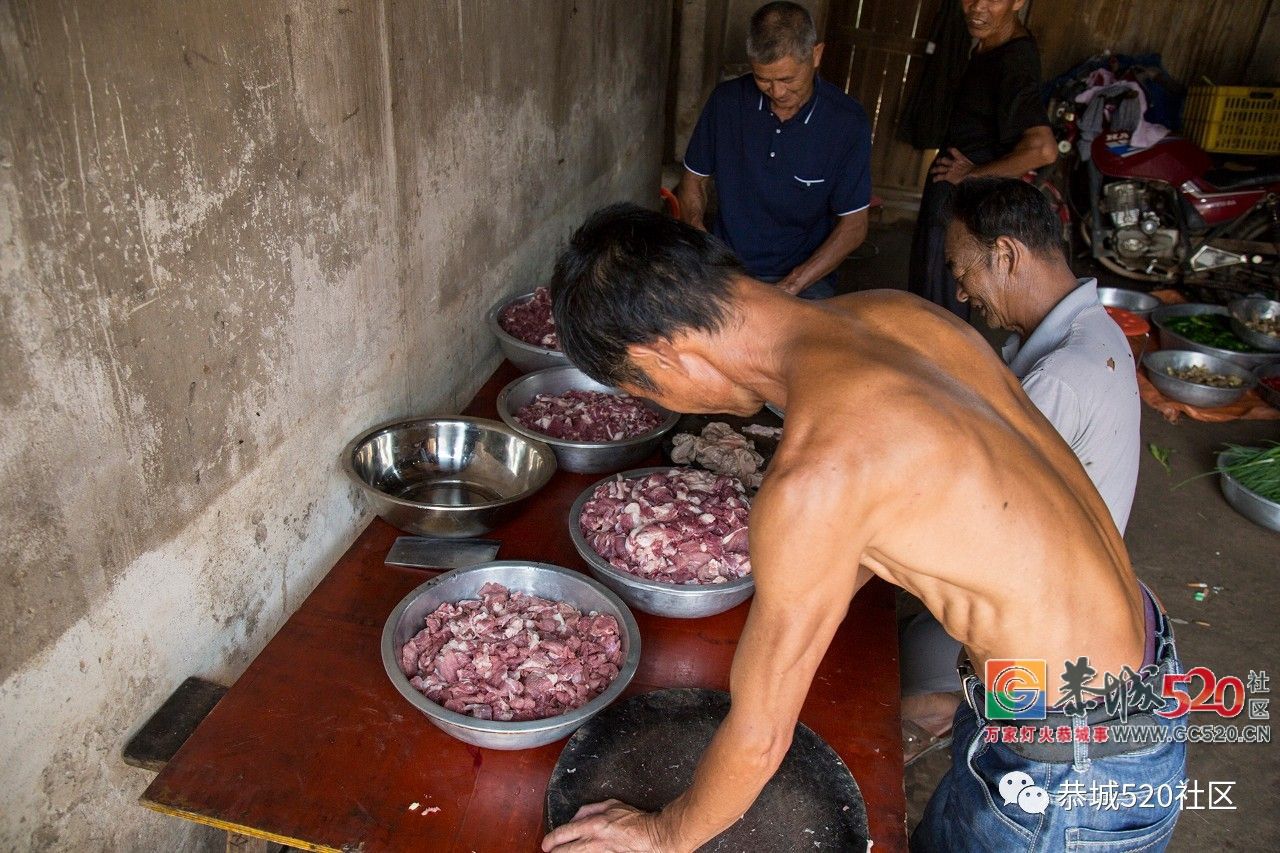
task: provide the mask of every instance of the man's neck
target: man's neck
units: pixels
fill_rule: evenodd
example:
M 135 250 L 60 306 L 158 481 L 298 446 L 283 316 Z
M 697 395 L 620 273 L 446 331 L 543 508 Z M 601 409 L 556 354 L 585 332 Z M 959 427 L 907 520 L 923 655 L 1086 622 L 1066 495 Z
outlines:
M 1052 267 L 1029 271 L 1022 281 L 1026 284 L 1022 291 L 1027 294 L 1015 320 L 1020 324 L 1022 340 L 1028 338 L 1058 304 L 1079 285 L 1079 281 L 1066 265 L 1056 265 Z
M 769 402 L 785 405 L 786 368 L 787 360 L 785 353 L 791 349 L 792 343 L 812 320 L 808 303 L 800 303 L 775 288 L 744 276 L 738 283 L 734 301 L 737 311 L 710 343 L 703 354 L 731 381 L 754 392 Z

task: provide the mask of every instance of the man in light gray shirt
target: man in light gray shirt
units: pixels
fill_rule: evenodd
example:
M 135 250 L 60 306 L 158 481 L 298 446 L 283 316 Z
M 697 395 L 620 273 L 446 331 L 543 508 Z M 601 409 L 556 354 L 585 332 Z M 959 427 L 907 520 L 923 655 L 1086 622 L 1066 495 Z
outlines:
M 1124 335 L 1099 302 L 1095 279 L 1076 279 L 1062 250 L 1059 222 L 1041 192 L 1016 179 L 978 178 L 957 185 L 946 237 L 946 259 L 958 283 L 958 300 L 971 303 L 991 326 L 1013 332 L 1001 353 L 1027 395 L 1070 446 L 1106 504 L 1119 531 L 1123 534 L 1133 501 L 1140 456 L 1140 404 L 1133 355 Z M 913 619 L 903 631 L 901 661 L 905 750 L 909 761 L 935 743 L 943 743 L 959 700 L 960 681 L 955 667 L 960 647 L 927 612 Z

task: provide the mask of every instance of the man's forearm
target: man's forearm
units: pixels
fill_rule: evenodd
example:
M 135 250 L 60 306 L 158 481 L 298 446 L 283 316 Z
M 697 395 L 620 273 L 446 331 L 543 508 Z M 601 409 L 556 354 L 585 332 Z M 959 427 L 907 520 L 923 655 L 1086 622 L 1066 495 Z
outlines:
M 706 179 L 685 170 L 677 187 L 676 195 L 680 203 L 682 221 L 699 229 L 706 230 L 704 220 L 706 205 Z
M 969 175 L 979 177 L 1009 177 L 1020 178 L 1028 172 L 1053 163 L 1057 156 L 1057 150 L 1051 134 L 1047 128 L 1040 128 L 1044 133 L 1029 133 L 1023 136 L 1013 150 L 1007 156 L 973 168 Z
M 868 217 L 866 209 L 840 217 L 834 230 L 805 262 L 796 267 L 780 284 L 787 284 L 789 292 L 796 293 L 821 279 L 837 268 L 865 239 L 868 231 Z
M 748 810 L 782 761 L 790 742 L 779 743 L 774 737 L 751 732 L 743 733 L 731 713 L 716 733 L 701 760 L 691 788 L 664 809 L 660 821 L 664 843 L 674 851 L 692 851 L 728 828 Z M 782 736 L 789 739 L 789 728 Z

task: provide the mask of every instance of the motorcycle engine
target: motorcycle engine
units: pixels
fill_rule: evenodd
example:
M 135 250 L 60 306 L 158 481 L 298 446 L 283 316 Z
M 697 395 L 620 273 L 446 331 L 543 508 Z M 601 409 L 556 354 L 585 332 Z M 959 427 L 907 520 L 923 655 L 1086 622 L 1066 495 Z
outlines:
M 1112 247 L 1119 258 L 1130 261 L 1158 258 L 1172 258 L 1178 245 L 1178 230 L 1171 226 L 1176 220 L 1164 214 L 1165 200 L 1163 194 L 1141 181 L 1117 181 L 1103 186 L 1104 208 L 1112 223 Z

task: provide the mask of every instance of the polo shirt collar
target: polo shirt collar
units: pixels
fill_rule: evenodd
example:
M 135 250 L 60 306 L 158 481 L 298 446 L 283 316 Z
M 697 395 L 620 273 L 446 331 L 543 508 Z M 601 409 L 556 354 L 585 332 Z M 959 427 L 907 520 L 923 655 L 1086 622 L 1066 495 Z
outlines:
M 784 124 L 795 120 L 803 114 L 804 116 L 802 123 L 807 125 L 817 107 L 820 78 L 815 74 L 814 83 L 814 89 L 808 102 L 799 109 L 795 115 L 783 122 Z M 762 112 L 767 111 L 772 113 L 771 108 L 767 106 L 768 100 L 764 94 L 760 91 L 757 110 Z
M 1017 335 L 1012 336 L 1002 349 L 1002 355 L 1013 373 L 1021 380 L 1041 358 L 1061 346 L 1079 314 L 1098 302 L 1096 278 L 1079 279 L 1079 285 L 1060 300 L 1033 331 L 1026 341 L 1020 344 Z

